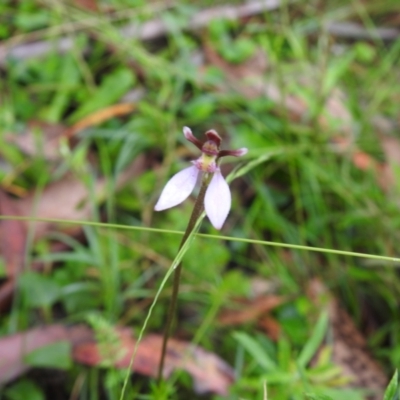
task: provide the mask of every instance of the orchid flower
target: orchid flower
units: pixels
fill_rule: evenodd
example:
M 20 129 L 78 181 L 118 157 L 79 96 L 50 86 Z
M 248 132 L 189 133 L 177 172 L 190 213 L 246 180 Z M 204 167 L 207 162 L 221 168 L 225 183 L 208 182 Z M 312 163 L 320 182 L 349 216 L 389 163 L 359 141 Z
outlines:
M 205 195 L 204 202 L 205 211 L 213 226 L 217 229 L 221 228 L 226 219 L 231 207 L 231 195 L 229 187 L 226 181 L 222 175 L 219 166 L 219 158 L 226 156 L 241 156 L 247 153 L 247 149 L 243 148 L 236 150 L 220 150 L 221 138 L 215 130 L 210 130 L 205 133 L 207 140 L 202 142 L 195 137 L 190 128 L 184 126 L 183 131 L 185 138 L 201 150 L 202 154 L 198 159 L 192 162 L 193 166 L 184 169 L 173 176 L 166 184 L 154 209 L 158 212 L 175 206 L 187 199 L 192 192 L 200 176 L 204 179 L 210 179 Z

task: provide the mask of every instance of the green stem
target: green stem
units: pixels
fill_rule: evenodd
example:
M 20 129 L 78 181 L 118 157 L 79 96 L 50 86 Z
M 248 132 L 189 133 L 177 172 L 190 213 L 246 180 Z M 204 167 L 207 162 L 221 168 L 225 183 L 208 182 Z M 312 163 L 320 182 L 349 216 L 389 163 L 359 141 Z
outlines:
M 158 373 L 158 381 L 162 381 L 162 375 L 164 367 L 167 344 L 171 329 L 172 324 L 175 316 L 175 312 L 179 290 L 180 278 L 182 267 L 182 261 L 176 267 L 173 278 L 173 287 L 171 300 L 169 306 L 163 340 Z M 209 180 L 205 175 L 202 180 L 202 183 L 199 194 L 197 198 L 187 227 L 181 241 L 178 251 L 182 248 L 188 238 L 195 227 L 198 219 L 203 212 L 204 204 L 204 199 Z

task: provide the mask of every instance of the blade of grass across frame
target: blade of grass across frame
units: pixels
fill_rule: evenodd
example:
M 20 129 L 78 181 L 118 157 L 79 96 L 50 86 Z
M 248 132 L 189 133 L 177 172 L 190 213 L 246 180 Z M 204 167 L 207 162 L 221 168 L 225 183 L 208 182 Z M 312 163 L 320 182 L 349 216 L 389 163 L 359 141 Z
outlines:
M 317 252 L 369 259 L 384 261 L 387 261 L 398 264 L 396 267 L 400 267 L 400 258 L 398 257 L 385 256 L 363 253 L 316 247 L 297 245 L 279 242 L 274 242 L 254 239 L 250 239 L 227 236 L 208 234 L 196 233 L 196 236 L 210 239 L 214 239 L 240 242 L 292 249 Z M 157 233 L 183 235 L 183 231 L 170 230 L 166 229 L 145 227 L 141 226 L 134 226 L 79 220 L 66 220 L 51 218 L 37 218 L 8 215 L 0 215 L 0 220 L 8 219 L 12 219 L 30 221 L 36 221 L 58 223 L 77 225 L 82 225 L 95 226 L 106 229 L 135 230 L 152 232 Z

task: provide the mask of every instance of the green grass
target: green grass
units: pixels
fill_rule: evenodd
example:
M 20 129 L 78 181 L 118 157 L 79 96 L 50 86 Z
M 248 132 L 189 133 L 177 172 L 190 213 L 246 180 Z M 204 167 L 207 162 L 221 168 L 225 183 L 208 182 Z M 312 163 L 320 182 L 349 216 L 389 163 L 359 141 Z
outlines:
M 397 157 L 384 152 L 383 137 L 398 137 L 399 39 L 385 42 L 376 38 L 365 40 L 334 37 L 325 28 L 330 21 L 354 21 L 370 29 L 384 26 L 400 10 L 396 2 L 294 2 L 243 21 L 213 20 L 208 26 L 192 31 L 189 21 L 211 2 L 178 2 L 161 15 L 170 32 L 158 40 L 142 41 L 122 36 L 118 30 L 128 23 L 148 21 L 156 17 L 158 4 L 120 0 L 110 3 L 114 12 L 93 12 L 60 2 L 28 0 L 17 5 L 8 0 L 0 5 L 0 37 L 5 45 L 46 39 L 51 45 L 46 55 L 25 59 L 7 59 L 1 70 L 0 146 L 2 189 L 19 198 L 33 192 L 37 205 L 49 184 L 65 180 L 69 173 L 89 189 L 88 210 L 86 221 L 71 221 L 35 240 L 31 224 L 24 259 L 11 309 L 0 317 L 0 332 L 5 336 L 49 323 L 87 323 L 106 341 L 113 339 L 112 326 L 130 326 L 135 334 L 162 332 L 171 289 L 169 275 L 175 262 L 184 257 L 176 335 L 214 352 L 235 368 L 237 380 L 230 390 L 229 399 L 263 399 L 266 381 L 269 399 L 364 399 L 363 388 L 349 389 L 339 367 L 331 361 L 329 346 L 319 347 L 329 330 L 323 307 L 316 307 L 306 294 L 309 281 L 318 276 L 346 308 L 367 339 L 374 358 L 381 362 L 389 378 L 400 363 L 398 250 L 400 218 L 397 179 L 384 191 L 376 171 L 357 168 L 348 152 L 338 152 L 335 140 L 345 137 L 358 149 L 391 166 L 395 179 L 398 175 Z M 205 217 L 198 236 L 177 256 L 177 248 L 191 211 L 192 201 L 158 214 L 152 209 L 168 178 L 198 156 L 194 148 L 183 139 L 182 126 L 190 126 L 197 137 L 213 127 L 224 137 L 223 148 L 248 147 L 248 155 L 223 162 L 224 176 L 234 169 L 238 177 L 230 183 L 234 204 L 227 221 L 218 236 Z M 0 395 L 7 400 L 52 398 L 103 399 L 120 399 L 123 385 L 127 381 L 125 399 L 196 399 L 191 378 L 186 372 L 177 372 L 161 387 L 153 379 L 136 376 L 129 380 L 126 373 L 111 366 L 89 368 L 72 362 L 62 347 L 60 362 L 49 349 L 48 364 L 62 370 L 56 393 L 53 384 L 33 372 L 5 385 Z M 48 140 L 43 129 L 34 128 L 34 150 L 27 155 L 7 138 L 24 133 L 32 120 L 68 127 L 95 111 L 117 104 L 127 95 L 134 95 L 135 111 L 80 131 L 69 148 L 67 140 L 62 141 L 52 162 L 44 157 Z M 220 326 L 217 315 L 240 296 L 251 300 L 254 281 L 267 282 L 272 294 L 284 295 L 287 301 L 272 312 L 282 331 L 276 343 L 252 322 L 235 327 Z M 133 177 L 121 188 L 117 179 L 135 159 L 138 163 Z M 288 108 L 283 99 L 262 88 L 267 83 L 294 100 L 295 108 Z M 72 38 L 72 49 L 60 55 L 54 48 L 58 38 Z M 324 104 L 333 95 L 341 115 L 330 115 Z M 393 378 L 384 400 L 396 398 L 397 379 Z M 386 133 L 376 126 L 377 116 L 394 126 Z M 71 236 L 65 227 L 84 225 L 81 236 Z M 66 243 L 68 250 L 50 251 L 52 242 Z M 267 65 L 262 69 L 251 61 L 257 53 Z M 104 179 L 105 190 L 100 194 L 95 190 L 98 177 Z M 32 261 L 45 263 L 44 271 L 32 271 Z M 238 75 L 246 74 L 246 91 Z M 207 398 L 218 399 L 223 397 L 209 394 Z M 196 60 L 207 59 L 201 66 Z

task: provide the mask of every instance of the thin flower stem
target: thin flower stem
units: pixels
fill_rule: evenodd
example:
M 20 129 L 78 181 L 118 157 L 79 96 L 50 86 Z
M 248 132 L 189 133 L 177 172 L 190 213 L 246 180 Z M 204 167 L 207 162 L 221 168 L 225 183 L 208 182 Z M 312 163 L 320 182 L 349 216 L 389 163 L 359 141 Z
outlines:
M 173 285 L 171 301 L 170 302 L 167 317 L 163 338 L 161 354 L 158 373 L 158 381 L 162 381 L 167 344 L 175 314 L 176 307 L 179 289 L 181 271 L 182 269 L 182 262 L 180 262 L 175 269 L 173 277 Z M 199 194 L 195 202 L 193 210 L 187 227 L 181 241 L 178 251 L 182 248 L 188 238 L 195 227 L 198 219 L 202 214 L 204 207 L 204 199 L 209 180 L 207 176 L 203 176 L 202 182 Z

